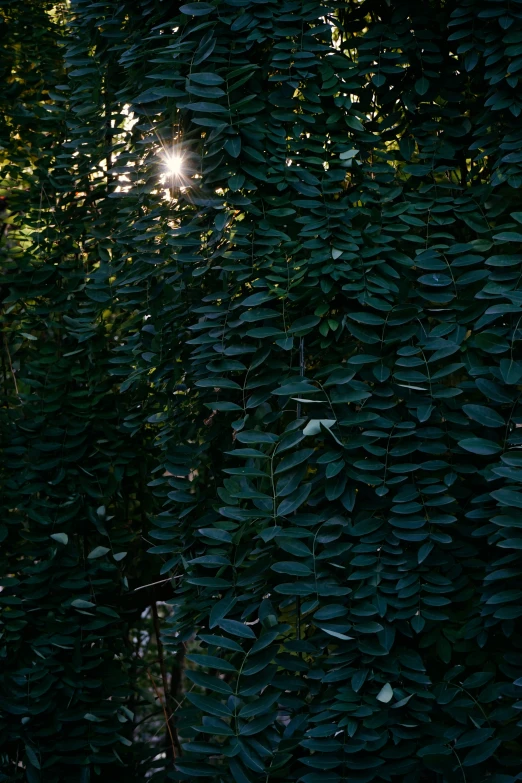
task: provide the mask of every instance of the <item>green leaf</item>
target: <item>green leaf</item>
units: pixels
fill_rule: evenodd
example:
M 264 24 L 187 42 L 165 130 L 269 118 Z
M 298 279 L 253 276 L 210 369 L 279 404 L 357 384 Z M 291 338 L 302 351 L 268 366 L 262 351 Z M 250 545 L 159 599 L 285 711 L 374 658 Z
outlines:
M 309 567 L 302 563 L 294 561 L 281 561 L 283 562 L 274 563 L 271 567 L 271 569 L 278 573 L 288 574 L 295 576 L 308 576 L 313 572 Z
M 496 241 L 503 242 L 514 242 L 518 243 L 522 242 L 522 233 L 516 232 L 501 232 L 493 236 Z
M 358 131 L 364 131 L 364 127 L 360 120 L 356 117 L 352 115 L 345 115 L 345 121 L 346 125 L 353 130 Z
M 244 719 L 261 715 L 271 708 L 280 696 L 280 693 L 276 692 L 274 693 L 268 694 L 256 699 L 256 701 L 249 704 L 244 705 L 239 712 L 239 716 Z
M 505 505 L 522 509 L 522 493 L 514 490 L 506 489 L 499 489 L 491 492 L 491 496 L 496 500 Z
M 89 553 L 88 558 L 89 559 L 96 559 L 101 557 L 105 555 L 110 552 L 110 549 L 106 547 L 100 546 L 98 546 Z
M 475 747 L 467 754 L 462 763 L 464 767 L 472 766 L 481 763 L 493 755 L 500 745 L 500 740 L 488 740 Z
M 459 446 L 469 452 L 485 456 L 495 454 L 502 450 L 498 444 L 490 440 L 479 438 L 466 438 L 458 441 Z
M 429 88 L 429 81 L 423 76 L 415 82 L 415 89 L 417 93 L 421 96 L 425 95 Z
M 211 629 L 217 626 L 220 622 L 236 604 L 237 600 L 234 596 L 230 596 L 222 599 L 215 604 L 212 608 L 209 619 L 209 628 Z
M 312 488 L 312 484 L 303 484 L 297 490 L 282 501 L 277 508 L 277 516 L 288 516 L 294 512 L 306 501 L 310 494 Z
M 25 750 L 28 760 L 32 766 L 36 769 L 41 769 L 40 763 L 38 757 L 33 749 L 30 745 L 26 743 L 25 746 Z
M 246 772 L 237 760 L 232 759 L 230 763 L 230 770 L 235 783 L 252 783 L 251 779 L 246 773 Z
M 319 316 L 305 316 L 295 320 L 290 327 L 288 331 L 291 334 L 304 334 L 310 331 L 314 327 L 319 324 L 321 320 Z
M 218 624 L 221 628 L 232 635 L 247 639 L 256 638 L 253 630 L 248 626 L 241 622 L 230 619 L 221 619 Z
M 211 72 L 195 72 L 191 71 L 190 76 L 191 81 L 205 86 L 212 85 L 218 85 L 224 83 L 224 79 L 219 75 L 215 73 Z M 212 9 L 212 5 L 211 7 L 210 4 L 203 4 L 209 6 L 209 13 Z M 193 6 L 198 4 L 192 4 Z
M 294 394 L 309 394 L 318 393 L 322 390 L 306 382 L 296 382 L 294 383 L 286 384 L 271 392 L 275 395 L 284 396 L 290 396 Z
M 247 430 L 237 433 L 236 438 L 240 443 L 247 443 L 252 444 L 265 443 L 272 444 L 278 442 L 278 436 L 272 433 L 267 432 L 267 433 L 255 430 Z
M 200 534 L 212 539 L 223 542 L 228 543 L 232 542 L 232 537 L 227 531 L 216 528 L 199 528 L 198 531 Z
M 352 689 L 357 693 L 361 688 L 366 680 L 369 672 L 368 669 L 363 669 L 358 671 L 352 676 L 351 683 Z
M 231 717 L 232 713 L 229 707 L 225 705 L 213 698 L 206 696 L 188 692 L 186 698 L 187 696 L 188 701 L 206 713 L 218 717 Z
M 314 448 L 307 448 L 298 450 L 290 454 L 282 459 L 273 473 L 278 474 L 292 469 L 306 461 L 311 457 L 314 452 Z
M 199 564 L 210 568 L 215 567 L 227 566 L 230 565 L 230 560 L 224 556 L 218 555 L 204 555 L 199 557 L 193 558 L 187 562 L 191 564 Z
M 331 636 L 337 639 L 348 641 L 353 640 L 353 638 L 340 632 L 331 629 L 325 628 L 319 625 L 318 626 L 321 630 Z
M 467 404 L 462 406 L 462 410 L 471 418 L 484 426 L 493 428 L 505 426 L 505 421 L 497 412 L 492 409 L 485 406 L 473 404 Z
M 223 680 L 201 672 L 196 672 L 189 669 L 186 672 L 187 678 L 198 685 L 216 692 L 231 695 L 233 692 L 231 686 Z
M 180 13 L 190 16 L 201 16 L 206 15 L 214 11 L 216 9 L 211 4 L 204 2 L 195 2 L 193 3 L 185 4 L 179 7 Z
M 433 542 L 427 542 L 422 544 L 418 552 L 418 563 L 420 564 L 424 562 L 431 552 L 433 550 L 434 546 Z
M 393 697 L 393 690 L 390 684 L 386 683 L 379 692 L 376 697 L 379 702 L 385 703 L 389 703 Z
M 229 154 L 233 158 L 238 158 L 240 154 L 241 150 L 241 138 L 238 136 L 233 138 L 227 139 L 224 143 L 224 148 Z
M 329 429 L 336 424 L 336 420 L 328 419 L 311 419 L 303 429 L 303 434 L 307 436 L 312 436 L 320 433 L 322 427 Z
M 51 538 L 61 544 L 66 545 L 68 544 L 68 535 L 64 533 L 54 533 L 56 534 L 51 534 L 50 537 Z
M 187 655 L 187 659 L 200 666 L 213 669 L 217 669 L 224 672 L 236 672 L 236 668 L 228 661 L 222 659 L 212 655 L 196 654 Z
M 227 637 L 214 634 L 208 634 L 198 633 L 199 638 L 207 644 L 222 650 L 230 650 L 241 653 L 242 649 L 239 643 Z
M 494 733 L 494 729 L 490 728 L 484 728 L 468 731 L 466 732 L 459 737 L 455 744 L 455 748 L 460 748 L 478 746 L 482 745 L 483 742 L 491 738 L 492 734 Z

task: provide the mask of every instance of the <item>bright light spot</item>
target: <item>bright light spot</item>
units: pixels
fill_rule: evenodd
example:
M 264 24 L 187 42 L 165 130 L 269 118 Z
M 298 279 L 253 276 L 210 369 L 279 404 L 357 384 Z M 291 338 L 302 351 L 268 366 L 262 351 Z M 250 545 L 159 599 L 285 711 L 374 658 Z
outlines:
M 190 177 L 187 172 L 187 160 L 183 153 L 182 146 L 175 145 L 168 151 L 164 149 L 160 154 L 159 161 L 161 163 L 160 178 L 160 182 L 164 189 L 164 198 L 169 201 L 175 201 L 178 197 L 179 193 L 185 192 L 191 182 Z
M 166 165 L 167 171 L 170 176 L 175 176 L 177 177 L 181 175 L 183 167 L 183 158 L 178 154 L 172 154 L 166 157 Z

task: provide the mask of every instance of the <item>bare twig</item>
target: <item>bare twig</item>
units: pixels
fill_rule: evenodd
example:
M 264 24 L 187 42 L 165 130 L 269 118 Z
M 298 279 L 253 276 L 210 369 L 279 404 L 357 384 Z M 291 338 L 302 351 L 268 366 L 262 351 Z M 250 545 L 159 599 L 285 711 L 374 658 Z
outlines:
M 152 583 L 148 583 L 150 584 L 140 586 L 134 589 L 132 592 L 136 592 L 140 590 L 142 590 L 149 587 L 155 586 L 159 584 L 163 584 L 177 578 L 177 579 L 181 578 L 181 575 L 175 576 L 177 575 L 174 575 L 162 580 Z
M 20 399 L 19 391 L 14 370 L 12 364 L 12 362 L 8 344 L 6 335 L 4 333 L 3 337 L 4 345 L 10 369 L 11 375 L 12 376 L 16 394 L 16 396 Z
M 176 746 L 171 728 L 169 719 L 167 709 L 164 702 L 158 689 L 155 681 L 150 671 L 147 668 L 147 673 L 148 675 L 157 698 L 163 710 L 165 720 L 171 743 L 173 758 L 176 759 Z
M 158 657 L 164 693 L 164 707 L 168 733 L 171 741 L 173 757 L 175 759 L 177 755 L 176 749 L 181 750 L 176 728 L 171 726 L 168 714 L 173 712 L 170 703 L 170 691 L 168 686 L 168 682 L 163 650 L 163 646 L 160 637 L 160 630 L 159 617 L 157 609 L 157 605 L 154 601 L 151 606 L 158 653 Z

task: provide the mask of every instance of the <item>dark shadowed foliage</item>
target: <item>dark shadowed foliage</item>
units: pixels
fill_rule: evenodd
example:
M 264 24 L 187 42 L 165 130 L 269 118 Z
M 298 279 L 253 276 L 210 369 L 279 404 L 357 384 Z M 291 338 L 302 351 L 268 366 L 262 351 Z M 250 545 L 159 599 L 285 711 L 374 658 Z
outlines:
M 522 640 L 522 86 L 522 0 L 362 0 L 331 4 L 317 0 L 218 0 L 181 5 L 167 0 L 1 0 L 0 5 L 0 147 L 2 350 L 0 573 L 0 780 L 39 783 L 214 781 L 224 783 L 513 783 L 521 778 Z

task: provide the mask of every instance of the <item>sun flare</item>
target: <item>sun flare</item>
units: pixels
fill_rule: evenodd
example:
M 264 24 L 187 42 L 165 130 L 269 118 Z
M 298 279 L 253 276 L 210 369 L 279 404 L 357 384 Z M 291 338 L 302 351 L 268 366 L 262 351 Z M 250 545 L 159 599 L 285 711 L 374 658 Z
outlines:
M 181 175 L 183 168 L 183 160 L 182 156 L 176 153 L 172 153 L 166 157 L 166 167 L 168 175 L 172 177 L 176 177 Z

